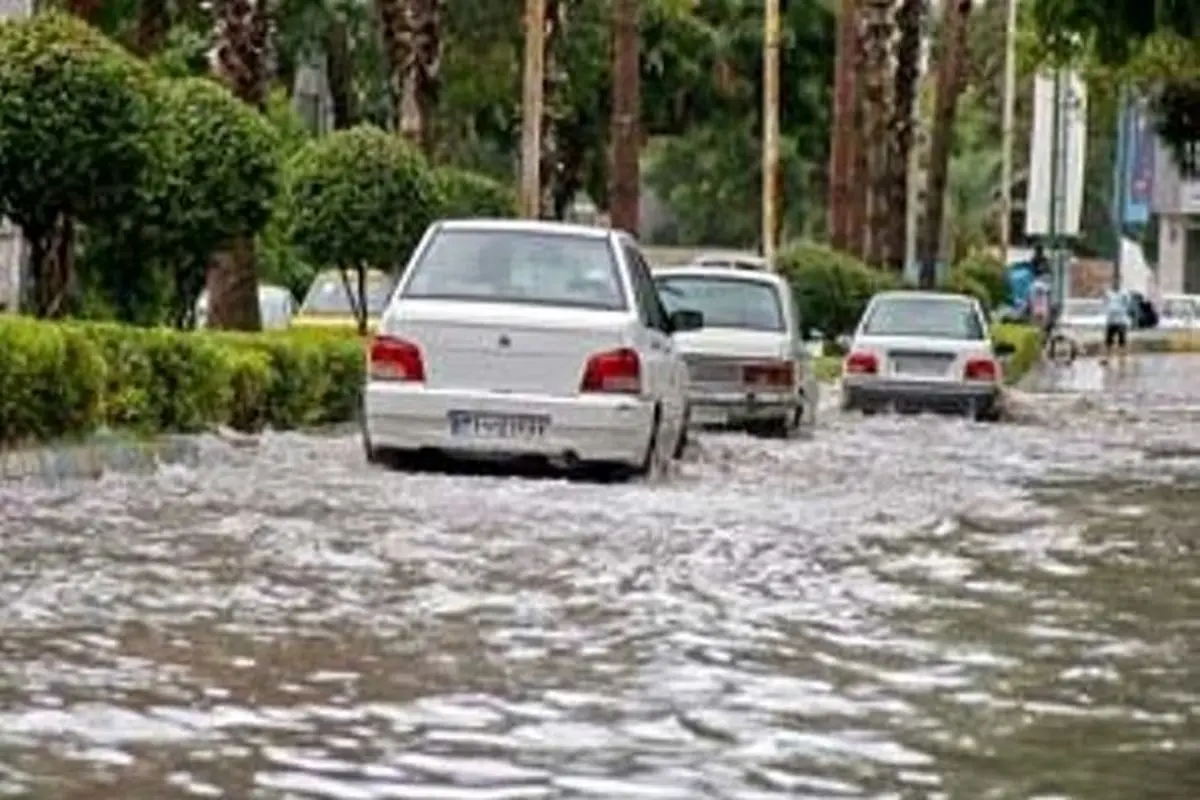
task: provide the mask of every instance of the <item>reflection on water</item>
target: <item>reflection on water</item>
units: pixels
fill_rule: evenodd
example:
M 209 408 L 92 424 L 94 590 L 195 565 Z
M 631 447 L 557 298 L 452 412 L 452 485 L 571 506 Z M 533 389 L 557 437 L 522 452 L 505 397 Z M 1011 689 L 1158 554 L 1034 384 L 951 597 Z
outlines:
M 51 797 L 263 797 L 519 799 L 557 797 L 624 798 L 1200 798 L 1200 672 L 1193 666 L 1200 633 L 1200 421 L 1187 413 L 1148 412 L 1113 398 L 1042 425 L 984 426 L 953 420 L 830 417 L 814 442 L 760 442 L 736 436 L 705 437 L 695 459 L 667 486 L 593 486 L 563 482 L 388 474 L 365 469 L 354 440 L 269 436 L 257 452 L 211 443 L 199 467 L 52 489 L 0 486 L 4 617 L 0 617 L 0 795 Z

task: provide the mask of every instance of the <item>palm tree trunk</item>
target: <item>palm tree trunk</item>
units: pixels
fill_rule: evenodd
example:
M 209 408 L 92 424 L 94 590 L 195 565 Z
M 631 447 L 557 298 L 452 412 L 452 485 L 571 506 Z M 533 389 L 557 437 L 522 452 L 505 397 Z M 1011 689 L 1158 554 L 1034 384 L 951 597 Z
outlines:
M 907 239 L 909 164 L 914 142 L 914 115 L 919 77 L 922 28 L 927 0 L 900 0 L 896 18 L 898 33 L 892 107 L 888 140 L 890 151 L 888 165 L 887 193 L 889 213 L 883 235 L 885 240 L 881 261 L 897 273 L 904 271 Z
M 156 53 L 162 49 L 171 24 L 169 8 L 167 0 L 140 0 L 137 7 L 134 50 L 142 57 L 147 57 Z
M 541 196 L 540 209 L 543 218 L 561 218 L 573 198 L 564 200 L 565 165 L 560 141 L 570 110 L 563 101 L 562 90 L 568 78 L 558 56 L 558 48 L 565 35 L 567 3 L 562 0 L 546 0 L 545 11 L 543 102 L 540 166 Z
M 261 111 L 265 108 L 274 67 L 274 22 L 269 0 L 216 0 L 213 5 L 217 42 L 213 59 L 214 72 L 240 100 Z M 241 236 L 232 241 L 223 251 L 214 255 L 209 265 L 207 280 L 209 295 L 209 318 L 211 327 L 240 330 L 261 330 L 261 316 L 258 297 L 258 275 L 254 239 L 250 236 Z
M 885 236 L 891 211 L 888 206 L 891 149 L 888 142 L 889 98 L 892 81 L 890 45 L 892 37 L 891 0 L 865 0 L 862 31 L 863 79 L 862 110 L 866 140 L 862 151 L 865 158 L 866 220 L 862 236 L 863 259 L 873 266 L 883 266 Z
M 838 12 L 833 121 L 831 128 L 831 140 L 829 170 L 828 224 L 831 242 L 835 250 L 850 251 L 852 242 L 850 211 L 859 143 L 856 127 L 857 89 L 856 61 L 858 4 L 856 0 L 839 0 Z
M 348 129 L 357 122 L 358 110 L 352 82 L 353 77 L 349 46 L 349 34 L 347 25 L 344 19 L 336 17 L 331 24 L 326 37 L 326 47 L 329 82 L 334 128 L 338 130 Z
M 922 288 L 932 289 L 936 282 L 936 267 L 941 253 L 946 193 L 957 101 L 962 88 L 967 56 L 967 24 L 972 6 L 970 0 L 955 0 L 946 5 L 944 22 L 941 28 L 940 59 L 938 66 L 935 107 L 930 139 L 930 161 L 927 181 L 925 214 L 922 218 L 918 240 L 918 259 L 920 263 L 920 284 Z
M 390 92 L 397 131 L 428 154 L 432 152 L 433 142 L 431 123 L 432 111 L 436 104 L 439 84 L 441 45 L 441 0 L 376 0 L 388 70 Z

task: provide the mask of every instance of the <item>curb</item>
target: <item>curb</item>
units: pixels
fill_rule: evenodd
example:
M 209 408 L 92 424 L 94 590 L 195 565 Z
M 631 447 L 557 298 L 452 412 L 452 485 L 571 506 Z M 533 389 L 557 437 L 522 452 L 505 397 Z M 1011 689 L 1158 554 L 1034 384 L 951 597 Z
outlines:
M 1130 353 L 1200 353 L 1200 331 L 1188 331 L 1163 334 L 1154 334 L 1142 336 L 1136 334 L 1129 336 L 1128 347 Z M 1081 356 L 1092 357 L 1102 354 L 1104 350 L 1103 339 L 1089 339 L 1079 340 L 1079 352 Z
M 0 483 L 17 481 L 40 480 L 51 485 L 70 480 L 96 479 L 107 473 L 149 473 L 164 464 L 195 464 L 199 458 L 199 447 L 194 439 L 184 436 L 169 436 L 143 441 L 115 439 L 109 436 L 74 444 L 65 444 L 0 451 Z

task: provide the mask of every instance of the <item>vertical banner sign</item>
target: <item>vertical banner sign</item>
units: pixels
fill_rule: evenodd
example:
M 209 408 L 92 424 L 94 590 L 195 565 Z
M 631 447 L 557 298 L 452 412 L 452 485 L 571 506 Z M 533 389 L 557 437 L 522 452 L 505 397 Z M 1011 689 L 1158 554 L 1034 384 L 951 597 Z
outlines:
M 1123 158 L 1124 172 L 1124 197 L 1118 199 L 1122 223 L 1128 225 L 1142 225 L 1148 223 L 1153 192 L 1155 138 L 1144 98 L 1132 98 L 1122 110 L 1120 140 L 1124 149 Z
M 1056 98 L 1054 73 L 1045 72 L 1035 76 L 1032 133 L 1030 143 L 1029 177 L 1027 185 L 1025 231 L 1027 236 L 1046 236 L 1053 233 L 1059 236 L 1074 237 L 1079 235 L 1082 210 L 1086 153 L 1087 121 L 1086 86 L 1077 72 L 1064 72 Z M 1057 224 L 1051 225 L 1051 210 L 1053 206 Z M 1053 161 L 1058 157 L 1057 169 Z M 1052 185 L 1056 178 L 1059 185 Z
M 0 306 L 13 310 L 18 309 L 21 296 L 21 286 L 24 275 L 27 249 L 20 230 L 8 220 L 0 218 Z M 31 17 L 33 10 L 33 0 L 0 0 L 0 20 L 21 19 Z

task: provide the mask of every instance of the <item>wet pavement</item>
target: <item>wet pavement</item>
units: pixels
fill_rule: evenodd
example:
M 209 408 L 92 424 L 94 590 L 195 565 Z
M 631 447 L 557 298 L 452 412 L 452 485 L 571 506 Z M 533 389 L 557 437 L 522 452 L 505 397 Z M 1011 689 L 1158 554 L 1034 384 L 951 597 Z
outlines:
M 205 440 L 199 465 L 61 486 L 1 485 L 0 796 L 133 799 L 178 797 L 511 800 L 530 798 L 1147 798 L 1200 798 L 1200 360 L 1138 357 L 1120 374 L 1085 362 L 1041 381 L 1018 401 L 1018 423 L 988 426 L 950 419 L 827 414 L 814 441 L 774 443 L 733 435 L 705 435 L 678 474 L 662 485 L 606 486 L 561 481 L 385 473 L 366 468 L 354 439 L 275 434 L 253 449 Z

